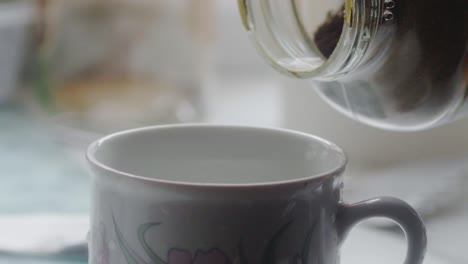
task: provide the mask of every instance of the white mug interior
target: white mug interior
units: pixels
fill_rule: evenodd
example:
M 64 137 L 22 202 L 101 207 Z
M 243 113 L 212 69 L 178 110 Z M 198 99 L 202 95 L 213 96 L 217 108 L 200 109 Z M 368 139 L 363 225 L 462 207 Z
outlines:
M 321 177 L 337 173 L 346 167 L 346 156 L 343 150 L 334 144 L 320 138 L 303 133 L 280 129 L 239 126 L 205 125 L 170 125 L 164 126 L 150 127 L 126 131 L 110 135 L 95 142 L 89 147 L 87 154 L 88 160 L 94 165 L 118 175 L 129 176 L 152 181 L 196 185 L 257 185 L 306 180 L 315 177 Z

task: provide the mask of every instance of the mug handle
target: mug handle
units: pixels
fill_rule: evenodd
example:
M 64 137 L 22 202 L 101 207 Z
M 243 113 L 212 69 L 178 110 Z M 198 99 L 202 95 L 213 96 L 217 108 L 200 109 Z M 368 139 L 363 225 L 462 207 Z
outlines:
M 420 216 L 410 205 L 403 201 L 395 198 L 385 197 L 368 200 L 355 204 L 348 205 L 344 204 L 339 205 L 337 217 L 337 224 L 339 240 L 341 245 L 352 228 L 358 223 L 370 218 L 379 217 L 387 218 L 396 222 L 401 227 L 405 234 L 407 239 L 408 247 L 405 264 L 422 264 L 425 256 L 427 245 L 427 239 L 425 226 Z

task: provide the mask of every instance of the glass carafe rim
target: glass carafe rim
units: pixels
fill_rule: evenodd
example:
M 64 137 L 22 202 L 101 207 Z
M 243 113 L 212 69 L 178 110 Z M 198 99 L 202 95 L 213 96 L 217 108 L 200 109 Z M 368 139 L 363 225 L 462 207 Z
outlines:
M 345 8 L 343 31 L 335 50 L 329 58 L 319 57 L 305 48 L 311 45 L 310 40 L 298 15 L 298 7 L 296 1 L 270 0 L 238 0 L 242 19 L 244 26 L 249 33 L 253 43 L 263 58 L 277 70 L 287 75 L 299 78 L 333 79 L 348 73 L 361 66 L 373 39 L 382 24 L 386 22 L 385 18 L 386 12 L 385 7 L 388 0 L 367 0 L 361 1 L 343 0 Z M 287 32 L 285 28 L 295 28 L 295 33 Z M 285 21 L 292 23 L 289 27 L 282 27 Z M 320 61 L 319 65 L 308 63 L 308 61 Z M 291 39 L 284 44 L 284 39 Z M 275 9 L 282 11 L 273 13 Z

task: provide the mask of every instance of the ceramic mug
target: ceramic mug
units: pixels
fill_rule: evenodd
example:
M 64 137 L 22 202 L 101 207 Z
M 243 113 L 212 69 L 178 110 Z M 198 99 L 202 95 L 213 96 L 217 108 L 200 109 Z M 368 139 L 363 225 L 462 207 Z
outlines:
M 334 144 L 317 137 L 289 130 L 233 126 L 197 125 L 174 125 L 131 130 L 111 135 L 97 141 L 88 148 L 87 156 L 93 170 L 90 251 L 90 264 L 270 264 L 278 263 L 305 264 L 339 264 L 339 249 L 350 229 L 359 222 L 371 217 L 386 217 L 398 223 L 406 233 L 408 242 L 407 264 L 422 264 L 426 246 L 425 228 L 419 215 L 405 202 L 392 198 L 378 198 L 351 205 L 342 202 L 343 174 L 347 161 L 345 152 Z

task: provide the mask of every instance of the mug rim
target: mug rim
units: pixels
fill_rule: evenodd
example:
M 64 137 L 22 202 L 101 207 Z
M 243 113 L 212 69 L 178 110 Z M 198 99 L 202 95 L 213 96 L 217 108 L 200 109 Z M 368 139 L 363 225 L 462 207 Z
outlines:
M 198 124 L 174 124 L 150 126 L 142 127 L 133 129 L 125 130 L 107 135 L 96 140 L 89 145 L 86 151 L 86 159 L 91 165 L 113 175 L 141 182 L 152 183 L 175 186 L 196 187 L 227 188 L 269 187 L 302 183 L 308 182 L 312 180 L 328 177 L 340 174 L 345 170 L 348 163 L 348 158 L 346 152 L 336 144 L 321 137 L 306 133 L 289 129 L 273 127 L 242 125 L 210 124 Z M 219 128 L 252 130 L 256 130 L 280 133 L 287 136 L 294 136 L 313 141 L 330 148 L 339 156 L 339 163 L 331 169 L 326 171 L 309 176 L 287 180 L 252 183 L 208 183 L 170 180 L 166 180 L 139 175 L 119 170 L 105 164 L 98 160 L 95 155 L 101 145 L 110 140 L 121 136 L 142 133 L 140 132 L 154 131 L 166 129 L 176 129 L 179 128 Z

